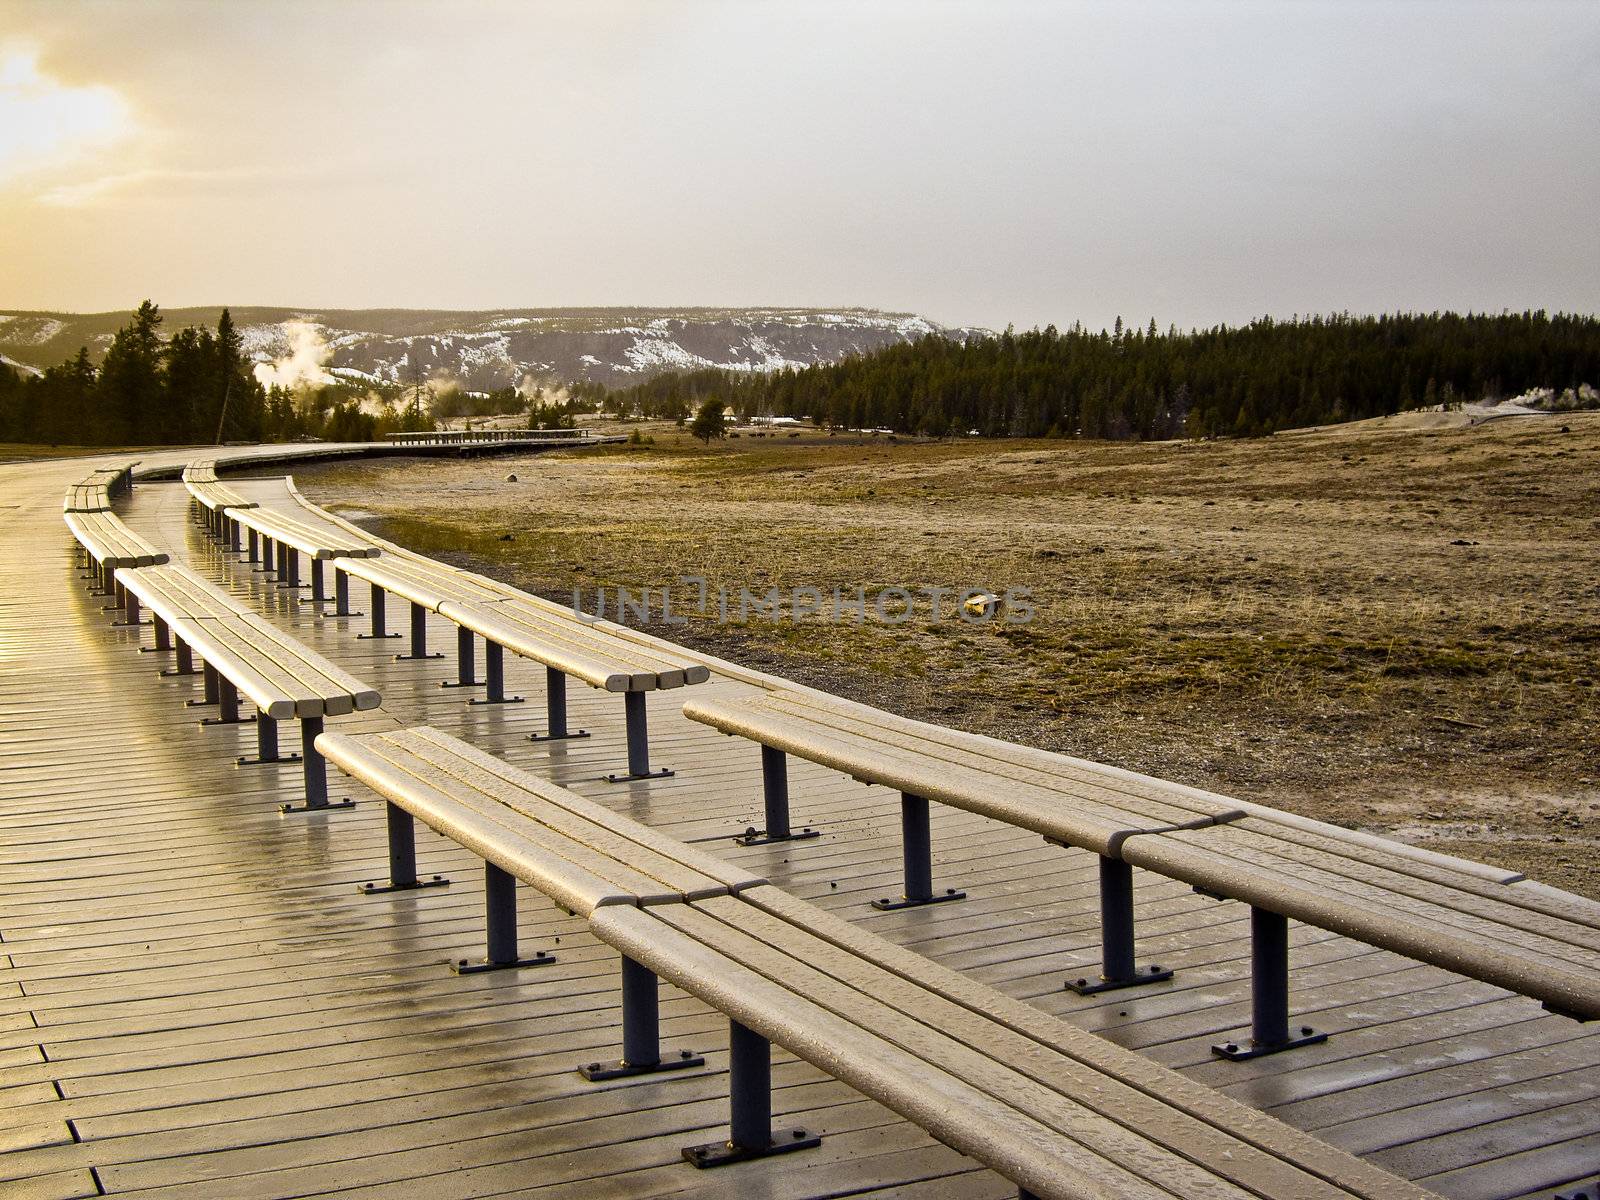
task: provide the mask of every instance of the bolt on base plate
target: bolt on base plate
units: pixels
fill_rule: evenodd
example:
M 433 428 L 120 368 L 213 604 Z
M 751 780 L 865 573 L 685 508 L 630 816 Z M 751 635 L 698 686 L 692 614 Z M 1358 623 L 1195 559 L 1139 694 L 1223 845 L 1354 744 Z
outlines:
M 440 875 L 434 875 L 427 879 L 419 879 L 406 883 L 387 883 L 365 882 L 357 885 L 357 892 L 368 895 L 392 892 L 418 890 L 428 888 L 447 886 L 451 883 L 449 879 Z
M 1256 1043 L 1253 1039 L 1217 1044 L 1211 1047 L 1213 1054 L 1233 1061 L 1242 1061 L 1267 1056 L 1303 1046 L 1318 1044 L 1327 1041 L 1329 1034 L 1317 1032 L 1309 1026 L 1301 1026 L 1299 1036 L 1292 1036 L 1282 1042 Z
M 557 959 L 553 955 L 540 951 L 530 957 L 504 962 L 473 962 L 463 959 L 450 963 L 450 969 L 454 974 L 464 975 L 548 965 L 555 963 Z
M 679 1051 L 676 1057 L 663 1058 L 652 1064 L 632 1064 L 622 1061 L 607 1063 L 590 1063 L 578 1068 L 578 1073 L 589 1082 L 599 1082 L 608 1080 L 690 1068 L 704 1065 L 704 1057 L 689 1051 Z
M 801 1128 L 779 1130 L 765 1147 L 746 1147 L 727 1141 L 709 1143 L 683 1148 L 682 1156 L 698 1168 L 711 1168 L 820 1146 L 821 1137 Z
M 924 898 L 901 897 L 897 899 L 884 897 L 871 901 L 871 907 L 880 911 L 890 911 L 965 899 L 967 893 L 954 889 L 948 889 L 942 894 L 937 894 Z
M 1133 976 L 1121 979 L 1107 979 L 1103 976 L 1092 980 L 1085 977 L 1065 982 L 1064 989 L 1082 996 L 1092 995 L 1104 992 L 1140 986 L 1171 979 L 1175 973 L 1170 969 L 1163 969 L 1157 964 L 1151 964 L 1145 967 L 1138 968 Z

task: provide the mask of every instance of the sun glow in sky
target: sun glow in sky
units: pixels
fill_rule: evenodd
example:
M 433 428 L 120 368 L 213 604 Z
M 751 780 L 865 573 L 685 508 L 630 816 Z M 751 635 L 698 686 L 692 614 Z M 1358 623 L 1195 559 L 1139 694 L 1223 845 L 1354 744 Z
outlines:
M 36 171 L 78 163 L 130 136 L 134 122 L 127 104 L 115 90 L 103 85 L 74 86 L 40 73 L 36 50 L 13 47 L 0 50 L 0 187 Z
M 1295 313 L 1439 308 L 1599 310 L 1600 2 L 1567 0 L 870 0 L 293 0 L 0 0 L 0 307 L 113 310 L 139 303 L 453 308 L 604 305 L 859 305 L 915 311 L 947 324 L 1108 326 L 1114 317 L 1187 326 Z

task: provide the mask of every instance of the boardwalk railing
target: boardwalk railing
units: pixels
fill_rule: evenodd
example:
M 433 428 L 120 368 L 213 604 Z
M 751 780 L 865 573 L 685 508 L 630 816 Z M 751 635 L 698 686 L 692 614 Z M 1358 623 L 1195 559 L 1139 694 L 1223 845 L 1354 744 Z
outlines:
M 524 442 L 585 441 L 595 437 L 591 430 L 583 429 L 560 429 L 542 430 L 520 429 L 490 429 L 486 430 L 451 430 L 393 433 L 385 434 L 387 441 L 400 444 L 434 446 L 469 445 Z

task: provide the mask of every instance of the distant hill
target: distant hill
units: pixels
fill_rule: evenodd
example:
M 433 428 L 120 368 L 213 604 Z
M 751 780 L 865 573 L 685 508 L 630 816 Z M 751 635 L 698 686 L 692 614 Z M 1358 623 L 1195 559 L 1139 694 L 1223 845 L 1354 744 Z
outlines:
M 318 310 L 243 306 L 230 310 L 252 357 L 265 363 L 291 353 L 290 327 L 299 321 L 311 325 L 327 347 L 326 369 L 335 376 L 399 383 L 412 362 L 420 361 L 430 376 L 449 377 L 476 391 L 514 385 L 527 376 L 570 382 L 591 381 L 614 387 L 638 383 L 664 370 L 716 367 L 749 372 L 833 362 L 940 331 L 963 336 L 966 330 L 947 330 L 918 315 L 862 309 L 736 308 L 636 309 L 504 309 L 477 311 L 388 310 Z M 0 358 L 26 368 L 40 369 L 65 361 L 85 345 L 97 361 L 130 315 L 126 312 L 79 314 L 0 310 Z M 166 334 L 190 325 L 215 326 L 221 308 L 163 309 Z

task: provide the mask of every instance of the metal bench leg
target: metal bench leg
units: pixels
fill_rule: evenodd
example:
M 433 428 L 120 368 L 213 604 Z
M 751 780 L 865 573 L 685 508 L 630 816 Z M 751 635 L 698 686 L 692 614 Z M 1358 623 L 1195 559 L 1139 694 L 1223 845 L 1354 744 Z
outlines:
M 359 616 L 363 614 L 351 610 L 349 606 L 349 573 L 340 570 L 336 559 L 333 568 L 335 591 L 335 610 L 332 615 L 336 617 L 346 617 Z
M 141 620 L 141 605 L 138 597 L 125 588 L 121 589 L 124 610 L 126 615 L 124 620 L 113 623 L 115 627 L 139 627 L 149 623 Z
M 730 1136 L 728 1140 L 683 1148 L 683 1157 L 697 1167 L 707 1168 L 820 1146 L 820 1137 L 800 1128 L 790 1128 L 774 1131 L 771 1125 L 771 1082 L 770 1045 L 764 1038 L 730 1018 L 729 1027 L 730 1063 Z
M 579 1068 L 579 1074 L 591 1082 L 703 1066 L 705 1058 L 690 1051 L 679 1051 L 675 1057 L 661 1058 L 659 1042 L 659 990 L 657 976 L 647 968 L 624 955 L 621 959 L 623 1050 L 622 1059 L 613 1063 L 590 1063 Z
M 902 792 L 902 833 L 905 888 L 901 898 L 880 898 L 871 902 L 872 907 L 879 910 L 891 910 L 964 899 L 966 892 L 947 888 L 943 893 L 935 894 L 932 889 L 931 838 L 928 801 L 922 797 Z
M 238 690 L 232 681 L 218 672 L 217 677 L 217 700 L 219 707 L 219 716 L 205 718 L 200 722 L 202 726 L 247 723 L 257 720 L 254 716 L 244 717 L 240 715 Z
M 172 641 L 169 627 L 163 619 L 153 613 L 151 620 L 155 645 L 151 647 L 141 647 L 141 653 L 168 652 L 172 650 Z
M 485 862 L 485 899 L 487 930 L 487 953 L 485 961 L 476 964 L 464 959 L 451 965 L 455 974 L 472 974 L 495 970 L 547 965 L 556 961 L 554 956 L 541 951 L 528 958 L 520 958 L 518 950 L 515 877 L 491 863 Z
M 224 518 L 227 527 L 229 544 L 228 548 L 231 553 L 236 554 L 241 553 L 241 529 L 240 524 L 236 519 L 229 517 Z
M 510 704 L 523 702 L 523 696 L 507 696 L 504 691 L 504 657 L 503 646 L 485 638 L 485 678 L 486 696 L 467 701 L 472 705 Z
M 285 589 L 298 589 L 307 586 L 300 581 L 300 551 L 293 547 L 280 543 L 278 550 L 280 567 L 279 576 L 279 587 Z
M 389 862 L 389 882 L 385 884 L 370 882 L 359 884 L 356 889 L 364 895 L 445 886 L 451 881 L 437 873 L 426 880 L 419 879 L 416 872 L 414 819 L 410 813 L 391 802 L 386 802 L 386 816 Z
M 184 676 L 197 674 L 193 662 L 193 656 L 191 647 L 180 639 L 175 639 L 176 667 L 172 669 L 161 671 L 162 676 Z
M 256 569 L 256 573 L 269 574 L 276 574 L 275 545 L 273 539 L 262 533 L 260 540 L 261 552 L 261 566 Z
M 410 653 L 395 655 L 395 661 L 404 661 L 437 658 L 443 658 L 442 653 L 428 654 L 426 644 L 427 633 L 426 626 L 427 608 L 413 600 L 410 604 Z
M 806 826 L 798 833 L 792 831 L 790 823 L 787 760 L 785 753 L 767 745 L 761 745 L 765 829 L 750 827 L 741 835 L 734 839 L 738 844 L 749 846 L 819 837 L 821 833 Z
M 1212 1046 L 1213 1054 L 1232 1060 L 1246 1060 L 1326 1041 L 1328 1035 L 1302 1025 L 1292 1032 L 1289 1025 L 1288 982 L 1289 967 L 1287 921 L 1284 916 L 1251 906 L 1252 957 L 1252 1036 L 1248 1042 L 1230 1041 Z
M 475 649 L 472 631 L 464 626 L 457 626 L 458 662 L 458 675 L 456 680 L 441 681 L 440 687 L 444 688 L 484 686 L 475 676 Z
M 568 724 L 566 684 L 566 674 L 555 668 L 546 666 L 546 692 L 547 728 L 545 732 L 528 735 L 530 741 L 539 742 L 589 738 L 590 734 L 583 729 L 571 730 Z
M 370 633 L 357 636 L 362 639 L 380 639 L 401 637 L 399 633 L 389 634 L 386 629 L 386 592 L 374 582 L 371 586 L 371 600 Z
M 320 605 L 326 602 L 325 575 L 325 560 L 314 557 L 310 560 L 311 594 L 310 598 L 301 598 L 303 603 L 309 603 L 315 605 Z
M 301 754 L 292 752 L 286 755 L 280 753 L 278 720 L 269 716 L 264 712 L 258 712 L 256 719 L 257 727 L 257 754 L 253 756 L 242 756 L 236 759 L 236 765 L 242 766 L 297 762 L 301 760 Z
M 251 528 L 247 532 L 247 548 L 245 562 L 254 565 L 260 561 L 259 542 L 258 530 Z
M 201 699 L 191 699 L 185 702 L 187 707 L 198 707 L 211 705 L 219 703 L 219 676 L 212 664 L 203 662 L 201 671 L 203 691 Z
M 1135 947 L 1132 868 L 1128 862 L 1101 855 L 1099 860 L 1102 951 L 1102 973 L 1096 981 L 1080 978 L 1066 983 L 1065 988 L 1080 995 L 1089 995 L 1171 979 L 1173 972 L 1153 963 L 1141 970 L 1135 963 Z
M 628 762 L 628 772 L 624 774 L 613 773 L 603 777 L 608 782 L 618 782 L 651 778 L 669 777 L 675 774 L 674 770 L 663 768 L 651 772 L 649 761 L 647 713 L 645 693 L 641 691 L 623 692 L 625 715 Z
M 301 804 L 289 803 L 279 805 L 279 813 L 286 814 L 313 812 L 354 807 L 356 802 L 346 797 L 332 802 L 328 797 L 326 760 L 315 746 L 315 739 L 323 731 L 324 719 L 318 716 L 302 718 L 301 723 L 303 773 L 305 788 L 305 799 Z

